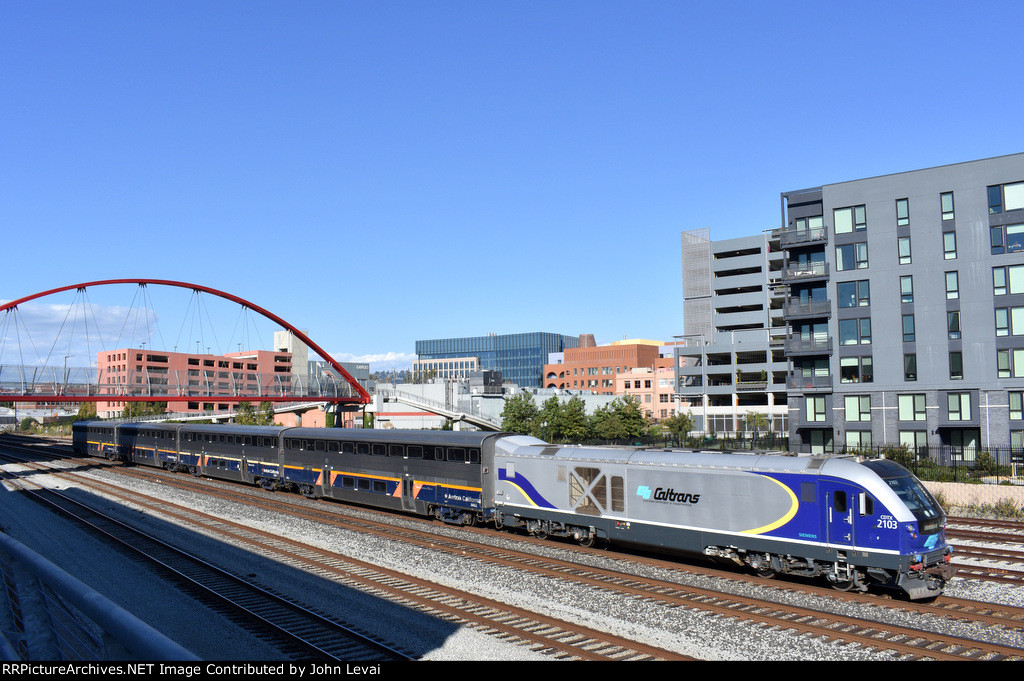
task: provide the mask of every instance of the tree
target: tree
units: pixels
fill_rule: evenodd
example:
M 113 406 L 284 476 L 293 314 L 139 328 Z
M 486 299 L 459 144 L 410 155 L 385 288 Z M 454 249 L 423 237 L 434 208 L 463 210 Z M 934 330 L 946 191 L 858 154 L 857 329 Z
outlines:
M 672 435 L 674 439 L 681 440 L 687 436 L 693 427 L 693 417 L 691 411 L 685 414 L 680 413 L 668 418 L 662 420 L 661 423 Z
M 758 412 L 747 412 L 745 416 L 745 420 L 747 428 L 752 431 L 755 437 L 763 430 L 767 430 L 770 425 L 770 420 L 766 414 Z
M 588 437 L 588 420 L 585 411 L 585 404 L 582 398 L 574 395 L 564 406 L 561 417 L 562 439 L 571 442 L 580 442 Z
M 138 401 L 136 402 L 128 402 L 123 409 L 122 416 L 128 418 L 140 416 L 157 415 L 166 413 L 167 409 L 167 402 L 150 402 Z
M 234 420 L 236 424 L 243 425 L 255 425 L 256 421 L 256 411 L 250 402 L 246 401 L 237 403 L 235 410 L 235 415 Z
M 537 416 L 534 420 L 531 429 L 531 434 L 541 439 L 554 442 L 563 439 L 564 408 L 558 398 L 554 395 L 543 403 Z
M 502 423 L 502 430 L 519 434 L 531 434 L 534 422 L 538 415 L 539 411 L 533 399 L 532 393 L 521 392 L 506 399 L 501 415 Z
M 94 419 L 97 417 L 96 402 L 84 402 L 80 405 L 74 420 L 85 420 Z
M 593 436 L 600 439 L 609 440 L 633 439 L 645 436 L 649 429 L 649 423 L 636 397 L 631 395 L 621 398 L 617 398 L 607 405 L 598 408 L 590 418 L 590 429 Z

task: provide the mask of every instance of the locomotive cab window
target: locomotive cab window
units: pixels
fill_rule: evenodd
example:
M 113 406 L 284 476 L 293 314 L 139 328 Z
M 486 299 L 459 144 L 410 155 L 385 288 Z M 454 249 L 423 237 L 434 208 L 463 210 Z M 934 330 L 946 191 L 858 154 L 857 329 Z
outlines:
M 873 500 L 871 496 L 865 493 L 859 495 L 859 515 L 863 517 L 867 516 L 871 516 L 874 514 L 873 509 Z

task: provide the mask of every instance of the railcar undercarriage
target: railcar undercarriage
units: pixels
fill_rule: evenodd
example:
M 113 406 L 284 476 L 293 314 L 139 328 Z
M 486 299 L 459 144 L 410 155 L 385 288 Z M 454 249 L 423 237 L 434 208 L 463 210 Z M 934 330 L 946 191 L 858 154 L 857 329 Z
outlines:
M 770 578 L 782 574 L 811 578 L 822 577 L 837 591 L 867 592 L 870 586 L 900 590 L 912 600 L 929 599 L 941 595 L 945 583 L 956 572 L 949 561 L 950 554 L 946 553 L 938 562 L 926 568 L 923 563 L 910 564 L 908 571 L 893 570 L 877 567 L 856 566 L 846 562 L 844 553 L 840 552 L 836 561 L 824 561 L 788 554 L 752 553 L 732 547 L 707 546 L 704 551 L 705 555 L 729 560 L 739 565 L 751 568 L 759 577 Z

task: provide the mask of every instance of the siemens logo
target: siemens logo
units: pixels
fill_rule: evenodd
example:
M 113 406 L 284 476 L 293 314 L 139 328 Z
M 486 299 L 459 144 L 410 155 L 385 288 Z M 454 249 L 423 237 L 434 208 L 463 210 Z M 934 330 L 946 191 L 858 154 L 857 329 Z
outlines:
M 665 489 L 659 487 L 652 491 L 648 486 L 639 486 L 636 494 L 646 500 L 666 501 L 675 503 L 694 504 L 699 502 L 701 494 L 682 492 L 677 492 L 672 488 Z

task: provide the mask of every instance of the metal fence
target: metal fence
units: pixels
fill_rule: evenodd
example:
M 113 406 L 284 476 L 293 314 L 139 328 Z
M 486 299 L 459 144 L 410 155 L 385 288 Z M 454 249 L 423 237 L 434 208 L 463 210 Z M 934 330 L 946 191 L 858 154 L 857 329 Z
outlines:
M 197 660 L 197 657 L 20 543 L 0 532 L 0 659 L 8 661 L 30 660 L 47 661 L 151 660 Z

